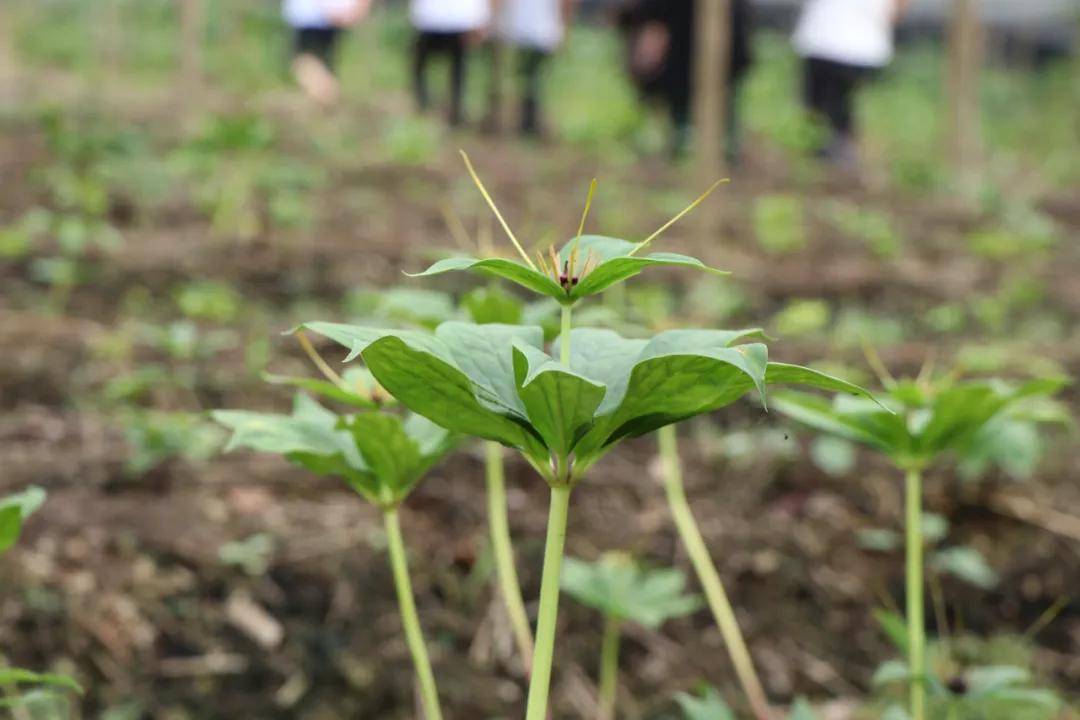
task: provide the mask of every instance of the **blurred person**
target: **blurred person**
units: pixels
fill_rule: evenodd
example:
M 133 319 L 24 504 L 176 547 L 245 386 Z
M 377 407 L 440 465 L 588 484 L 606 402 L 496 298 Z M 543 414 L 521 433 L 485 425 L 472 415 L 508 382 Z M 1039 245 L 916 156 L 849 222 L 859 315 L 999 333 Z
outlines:
M 629 65 L 632 78 L 645 96 L 659 98 L 667 107 L 672 125 L 670 147 L 673 157 L 681 157 L 685 154 L 691 134 L 693 118 L 694 72 L 696 30 L 694 21 L 696 2 L 708 0 L 633 0 L 620 10 L 617 20 L 629 39 Z M 729 0 L 731 37 L 727 90 L 725 101 L 726 125 L 725 151 L 729 162 L 735 163 L 739 160 L 741 133 L 738 105 L 742 80 L 752 63 L 752 44 L 753 20 L 750 0 Z
M 294 58 L 292 64 L 292 71 L 300 87 L 317 102 L 328 105 L 336 102 L 339 95 L 339 86 L 335 75 L 336 51 L 341 30 L 360 22 L 370 10 L 371 0 L 284 0 L 282 10 L 285 20 L 294 29 Z
M 855 92 L 864 81 L 889 64 L 894 54 L 893 33 L 896 22 L 910 0 L 808 0 L 803 7 L 792 41 L 797 53 L 804 59 L 803 86 L 803 102 L 808 109 L 827 123 L 831 136 L 819 149 L 819 155 L 842 167 L 856 170 L 858 163 L 854 110 Z
M 495 25 L 497 39 L 516 49 L 518 57 L 521 92 L 520 127 L 522 134 L 530 136 L 540 136 L 542 131 L 541 109 L 542 73 L 551 56 L 562 43 L 571 14 L 574 0 L 499 0 Z
M 489 0 L 410 0 L 410 21 L 417 32 L 414 51 L 413 79 L 416 101 L 420 112 L 428 111 L 431 101 L 427 78 L 428 64 L 434 55 L 447 55 L 450 63 L 450 94 L 448 120 L 452 126 L 459 126 L 464 121 L 463 108 L 467 58 L 470 46 L 486 35 L 492 12 Z

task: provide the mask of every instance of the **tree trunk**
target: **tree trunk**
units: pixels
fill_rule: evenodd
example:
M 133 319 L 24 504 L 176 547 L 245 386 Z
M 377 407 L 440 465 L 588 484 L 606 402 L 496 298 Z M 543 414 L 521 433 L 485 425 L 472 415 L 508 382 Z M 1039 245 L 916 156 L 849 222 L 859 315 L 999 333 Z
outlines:
M 948 121 L 947 148 L 949 158 L 957 175 L 963 180 L 969 179 L 981 150 L 981 138 L 979 93 L 981 68 L 983 61 L 983 36 L 978 7 L 978 0 L 953 0 L 953 11 L 950 30 L 948 85 L 947 89 L 950 100 Z
M 725 155 L 726 119 L 725 105 L 728 97 L 729 69 L 731 58 L 731 0 L 695 0 L 695 42 L 693 100 L 695 128 L 695 147 L 698 183 L 704 187 L 724 176 L 726 169 Z M 714 201 L 705 203 L 697 212 L 703 234 L 707 236 L 716 235 L 720 224 L 720 206 Z

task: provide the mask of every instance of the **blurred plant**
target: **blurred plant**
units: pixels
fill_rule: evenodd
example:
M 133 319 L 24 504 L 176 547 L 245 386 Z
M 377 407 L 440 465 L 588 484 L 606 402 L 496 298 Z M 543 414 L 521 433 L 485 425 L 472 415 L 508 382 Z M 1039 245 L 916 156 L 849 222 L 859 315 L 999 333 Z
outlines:
M 129 410 L 121 415 L 125 440 L 130 451 L 124 465 L 125 473 L 132 478 L 142 476 L 174 458 L 181 458 L 194 462 L 205 460 L 219 452 L 224 440 L 219 427 L 205 421 L 198 413 L 136 410 Z
M 865 243 L 875 255 L 884 260 L 894 259 L 899 255 L 903 247 L 903 239 L 894 226 L 893 222 L 887 212 L 861 206 L 854 202 L 842 200 L 832 200 L 824 208 L 826 218 L 845 235 Z
M 221 562 L 226 565 L 238 567 L 250 576 L 262 576 L 266 571 L 270 564 L 274 547 L 273 537 L 265 533 L 256 533 L 242 540 L 227 542 L 219 547 L 218 556 Z
M 66 699 L 60 691 L 65 690 L 79 694 L 83 692 L 78 683 L 68 676 L 48 673 L 37 673 L 26 670 L 0 665 L 0 710 L 10 710 L 15 718 L 26 717 L 32 710 L 46 708 L 55 713 L 62 703 L 66 708 Z M 0 555 L 10 549 L 18 539 L 26 519 L 40 508 L 46 498 L 46 492 L 38 486 L 31 486 L 19 493 L 0 498 Z
M 565 557 L 561 578 L 561 588 L 580 602 L 601 612 L 604 618 L 604 625 L 599 676 L 599 705 L 598 720 L 614 720 L 617 694 L 619 646 L 623 623 L 630 621 L 654 630 L 669 619 L 689 614 L 701 608 L 700 598 L 685 594 L 686 577 L 678 569 L 646 569 L 639 566 L 629 556 L 619 553 L 607 553 L 592 563 Z
M 968 636 L 960 636 L 933 643 L 927 648 L 927 716 L 944 720 L 1056 720 L 1064 703 L 1054 691 L 1034 687 L 1031 673 L 1026 666 L 1030 664 L 1030 651 L 1026 650 L 1023 642 L 1001 642 L 1007 638 L 983 640 Z M 883 663 L 876 669 L 872 681 L 885 706 L 882 717 L 888 720 L 909 720 L 910 716 L 901 705 L 895 702 L 893 690 L 907 686 L 911 681 L 908 664 L 896 660 Z M 901 652 L 907 652 L 903 618 L 881 611 L 876 615 L 886 634 Z
M 823 330 L 829 323 L 831 312 L 828 304 L 825 300 L 811 299 L 793 299 L 787 303 L 783 309 L 774 316 L 772 323 L 777 333 L 783 336 L 799 336 L 812 334 Z
M 931 464 L 948 454 L 963 454 L 987 424 L 1011 408 L 1021 407 L 1032 399 L 1053 396 L 1067 383 L 1061 378 L 1036 379 L 1014 386 L 999 380 L 960 380 L 954 374 L 935 379 L 927 371 L 914 380 L 894 380 L 874 353 L 870 358 L 886 388 L 885 408 L 860 398 L 838 395 L 832 403 L 811 395 L 792 391 L 777 392 L 772 405 L 782 413 L 815 429 L 869 445 L 885 454 L 897 468 L 905 473 L 908 661 L 910 668 L 910 711 L 915 720 L 925 719 L 925 626 L 923 602 L 922 474 Z
M 374 390 L 340 382 L 332 381 L 309 388 L 337 399 L 349 392 L 353 404 L 366 406 L 367 410 L 355 414 L 339 415 L 325 408 L 303 393 L 296 394 L 292 415 L 220 410 L 213 412 L 213 419 L 234 432 L 226 450 L 245 447 L 256 451 L 282 455 L 290 461 L 316 474 L 339 477 L 380 510 L 383 516 L 402 623 L 419 682 L 422 703 L 427 720 L 440 720 L 441 714 L 437 690 L 416 609 L 398 517 L 398 508 L 428 471 L 452 449 L 456 439 L 447 431 L 415 413 L 403 416 L 379 409 L 378 396 Z
M 806 244 L 805 213 L 803 202 L 798 196 L 774 194 L 759 197 L 755 200 L 753 212 L 753 224 L 755 236 L 760 247 L 770 253 L 782 254 L 791 253 L 804 248 Z
M 717 691 L 711 687 L 704 687 L 698 696 L 682 693 L 678 694 L 675 698 L 683 714 L 683 720 L 736 720 L 736 716 Z M 807 701 L 801 698 L 797 698 L 790 708 L 786 720 L 818 720 L 818 716 Z
M 175 296 L 178 307 L 187 318 L 202 319 L 226 324 L 235 317 L 241 305 L 241 297 L 231 285 L 216 281 L 202 280 L 188 282 L 176 289 Z

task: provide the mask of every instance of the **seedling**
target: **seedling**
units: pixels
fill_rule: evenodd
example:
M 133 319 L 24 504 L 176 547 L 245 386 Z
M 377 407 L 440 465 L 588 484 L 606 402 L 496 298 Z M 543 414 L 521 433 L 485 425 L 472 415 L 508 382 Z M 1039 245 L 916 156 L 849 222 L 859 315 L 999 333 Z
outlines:
M 561 580 L 562 588 L 580 602 L 600 611 L 604 617 L 604 625 L 599 676 L 599 705 L 598 720 L 614 720 L 616 707 L 619 642 L 623 623 L 630 621 L 655 629 L 669 619 L 692 613 L 701 606 L 700 598 L 685 594 L 686 577 L 678 569 L 643 569 L 624 554 L 606 554 L 592 564 L 569 557 L 565 559 Z
M 925 375 L 913 380 L 895 380 L 885 370 L 874 354 L 869 357 L 877 367 L 887 390 L 886 408 L 861 398 L 838 396 L 831 402 L 806 394 L 789 391 L 775 394 L 773 406 L 794 419 L 816 429 L 868 445 L 885 454 L 897 469 L 905 473 L 906 497 L 906 561 L 908 653 L 910 668 L 910 711 L 914 720 L 925 719 L 925 629 L 923 595 L 922 476 L 927 467 L 947 454 L 965 454 L 989 424 L 1004 413 L 1020 409 L 1027 403 L 1055 395 L 1067 382 L 1057 378 L 1035 379 L 1016 386 L 999 380 L 957 380 L 953 375 L 936 380 Z
M 58 690 L 66 690 L 81 694 L 83 689 L 69 676 L 49 673 L 38 673 L 18 668 L 0 667 L 0 710 L 11 710 L 15 717 L 24 717 L 30 706 L 42 700 L 56 700 Z M 32 486 L 23 491 L 0 499 L 0 555 L 10 549 L 18 539 L 26 519 L 40 508 L 46 498 L 46 492 L 38 486 Z
M 407 408 L 452 431 L 494 441 L 518 450 L 548 483 L 551 495 L 538 618 L 526 720 L 540 720 L 546 716 L 558 605 L 560 575 L 571 491 L 593 464 L 625 438 L 641 436 L 665 426 L 727 406 L 755 389 L 764 401 L 766 384 L 803 384 L 828 390 L 866 395 L 861 388 L 808 368 L 768 361 L 766 345 L 754 341 L 764 336 L 759 330 L 671 330 L 647 340 L 627 339 L 608 329 L 572 329 L 572 308 L 579 300 L 636 275 L 651 264 L 707 268 L 700 260 L 666 253 L 638 256 L 659 234 L 702 201 L 708 192 L 639 244 L 607 237 L 582 235 L 595 183 L 591 187 L 577 235 L 539 267 L 529 258 L 473 172 L 481 191 L 526 264 L 503 259 L 451 259 L 437 264 L 425 274 L 469 268 L 500 276 L 555 299 L 562 305 L 561 333 L 550 355 L 544 348 L 542 327 L 446 322 L 437 327 L 433 336 L 409 330 L 380 329 L 323 322 L 302 325 L 351 349 L 346 361 L 361 357 L 379 383 Z
M 969 637 L 957 637 L 945 642 L 931 643 L 927 653 L 929 662 L 926 679 L 928 715 L 949 720 L 1050 720 L 1059 717 L 1062 701 L 1054 692 L 1033 686 L 1032 674 L 1023 665 L 1030 662 L 1021 640 L 1001 638 L 984 641 Z M 888 661 L 877 667 L 871 684 L 886 694 L 911 682 L 908 664 L 899 661 Z M 901 618 L 882 612 L 877 615 L 890 638 L 903 651 L 907 642 Z M 882 717 L 891 720 L 908 720 L 909 716 L 899 704 L 889 704 Z M 1048 611 L 1051 615 L 1062 608 L 1057 606 Z
M 258 451 L 284 455 L 288 460 L 317 474 L 339 477 L 382 512 L 402 621 L 419 682 L 422 702 L 427 720 L 440 720 L 441 714 L 436 686 L 416 610 L 398 517 L 398 507 L 431 467 L 453 447 L 454 439 L 450 433 L 418 415 L 401 416 L 377 410 L 339 417 L 303 393 L 296 395 L 292 415 L 238 411 L 214 411 L 213 418 L 234 432 L 226 450 L 244 447 Z
M 711 687 L 706 687 L 697 695 L 691 695 L 687 693 L 680 693 L 675 698 L 683 714 L 683 720 L 736 720 L 735 714 L 717 691 Z M 786 720 L 818 720 L 818 716 L 807 701 L 802 698 L 797 698 L 790 708 Z

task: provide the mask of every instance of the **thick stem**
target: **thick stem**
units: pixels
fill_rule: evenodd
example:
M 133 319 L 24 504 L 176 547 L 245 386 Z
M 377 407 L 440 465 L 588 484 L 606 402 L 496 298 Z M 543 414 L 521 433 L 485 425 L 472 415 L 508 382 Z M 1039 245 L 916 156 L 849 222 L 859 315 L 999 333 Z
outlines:
M 923 553 L 921 475 L 918 470 L 909 470 L 906 477 L 906 589 L 908 644 L 910 679 L 910 713 L 913 720 L 925 720 L 925 627 L 923 597 Z
M 754 668 L 752 659 L 738 625 L 736 617 L 685 496 L 675 426 L 669 424 L 658 431 L 660 452 L 663 466 L 663 477 L 668 503 L 681 539 L 705 593 L 708 603 L 723 637 L 741 685 L 757 720 L 771 720 L 772 714 L 765 693 Z
M 599 701 L 598 720 L 614 720 L 617 692 L 618 659 L 621 628 L 621 619 L 608 614 L 605 619 L 601 651 L 601 661 L 599 673 Z
M 384 516 L 388 547 L 396 588 L 401 619 L 419 683 L 419 687 L 426 720 L 442 720 L 436 684 L 427 652 L 416 608 L 407 566 L 406 555 L 396 507 L 384 511 Z
M 562 305 L 560 341 L 560 362 L 569 368 L 570 360 L 570 335 L 572 327 L 572 305 Z
M 559 588 L 571 488 L 567 485 L 551 487 L 551 495 L 539 606 L 535 649 L 533 657 L 532 675 L 528 695 L 526 720 L 544 720 L 546 716 L 559 600 Z
M 528 617 L 523 600 L 515 565 L 511 538 L 509 530 L 502 447 L 497 442 L 487 441 L 485 445 L 485 456 L 489 527 L 501 595 L 507 611 L 526 673 L 530 673 L 533 651 L 533 640 Z

